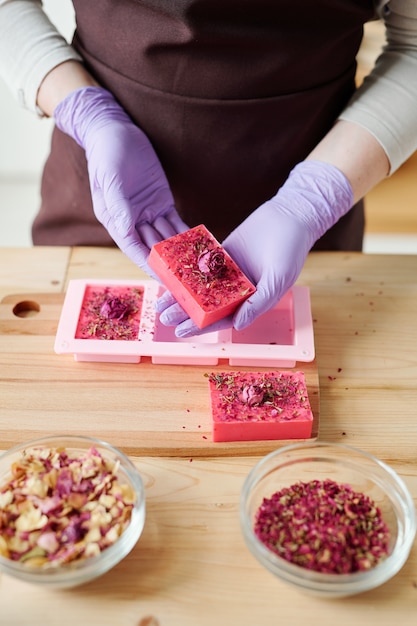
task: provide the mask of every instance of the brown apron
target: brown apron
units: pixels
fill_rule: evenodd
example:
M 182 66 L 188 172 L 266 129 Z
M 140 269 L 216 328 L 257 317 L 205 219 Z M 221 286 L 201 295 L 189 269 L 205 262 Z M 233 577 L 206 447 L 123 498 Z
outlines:
M 111 91 L 152 142 L 168 178 L 178 211 L 190 227 L 202 222 L 221 240 L 260 204 L 275 194 L 294 165 L 305 157 L 330 128 L 353 92 L 356 67 L 355 58 L 363 35 L 363 24 L 373 18 L 373 0 L 153 0 L 74 0 L 77 24 L 73 45 L 81 54 L 88 69 L 102 85 Z M 72 139 L 55 129 L 42 180 L 42 205 L 33 225 L 34 244 L 75 245 L 112 245 L 112 240 L 93 214 L 84 152 Z M 357 206 L 320 240 L 316 248 L 361 250 L 364 224 L 363 207 Z

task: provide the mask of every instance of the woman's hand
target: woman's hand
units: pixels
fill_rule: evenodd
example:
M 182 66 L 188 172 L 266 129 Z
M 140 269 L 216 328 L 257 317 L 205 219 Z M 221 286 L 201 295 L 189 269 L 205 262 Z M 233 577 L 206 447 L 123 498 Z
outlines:
M 70 92 L 55 108 L 54 115 L 58 128 L 72 137 L 85 149 L 94 212 L 120 249 L 138 266 L 153 276 L 147 262 L 150 249 L 154 243 L 188 229 L 177 213 L 167 179 L 157 156 L 149 140 L 140 128 L 136 126 L 110 93 L 101 87 L 87 86 Z
M 169 294 L 164 294 L 157 303 L 162 324 L 177 326 L 175 333 L 180 337 L 186 337 L 232 326 L 239 331 L 253 323 L 255 319 L 273 307 L 294 284 L 300 273 L 310 249 L 319 238 L 351 208 L 353 200 L 352 188 L 346 177 L 335 167 L 324 162 L 307 160 L 296 166 L 285 183 L 275 196 L 257 209 L 225 239 L 223 246 L 251 281 L 256 285 L 257 291 L 239 307 L 233 316 L 203 330 L 198 329 Z

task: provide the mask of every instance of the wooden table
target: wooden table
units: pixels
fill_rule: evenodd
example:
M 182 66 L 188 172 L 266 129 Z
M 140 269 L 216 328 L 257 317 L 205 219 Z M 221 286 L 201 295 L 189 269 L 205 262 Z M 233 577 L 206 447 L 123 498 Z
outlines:
M 277 580 L 259 565 L 246 548 L 239 528 L 238 505 L 242 481 L 261 455 L 248 452 L 229 457 L 224 451 L 205 453 L 196 445 L 193 455 L 181 454 L 181 436 L 178 432 L 177 453 L 160 448 L 132 458 L 145 479 L 147 502 L 147 515 L 144 533 L 132 553 L 112 571 L 84 587 L 65 591 L 48 591 L 0 575 L 0 626 L 98 624 L 102 626 L 176 626 L 298 624 L 329 626 L 416 624 L 417 613 L 417 545 L 402 571 L 380 589 L 344 600 L 326 600 L 305 596 Z M 119 364 L 77 363 L 68 355 L 56 355 L 52 347 L 64 289 L 71 278 L 144 278 L 131 262 L 115 249 L 41 247 L 0 251 L 0 448 L 49 432 L 65 421 L 69 432 L 79 432 L 80 412 L 85 411 L 83 432 L 102 436 L 101 427 L 118 441 L 125 432 L 124 449 L 130 452 L 129 434 L 135 433 L 136 417 L 144 412 L 167 412 L 167 426 L 178 425 L 190 411 L 202 422 L 203 434 L 208 423 L 201 378 L 194 367 Z M 417 257 L 329 253 L 317 253 L 309 257 L 298 283 L 310 286 L 320 387 L 320 440 L 346 443 L 367 450 L 392 465 L 405 481 L 417 501 Z M 149 372 L 159 367 L 159 385 L 152 384 Z M 117 394 L 103 384 L 110 372 Z M 122 389 L 136 388 L 135 405 Z M 46 304 L 36 313 L 39 298 Z M 191 443 L 183 432 L 187 452 Z M 78 384 L 79 394 L 72 393 Z

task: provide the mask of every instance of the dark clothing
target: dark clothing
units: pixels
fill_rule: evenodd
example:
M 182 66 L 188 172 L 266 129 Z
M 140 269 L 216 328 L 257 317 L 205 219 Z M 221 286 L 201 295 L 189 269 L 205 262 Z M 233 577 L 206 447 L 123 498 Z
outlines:
M 373 0 L 112 0 L 74 0 L 77 24 L 73 45 L 81 53 L 87 68 L 103 87 L 110 91 L 150 139 L 166 173 L 178 211 L 189 227 L 203 222 L 220 241 L 262 203 L 274 195 L 295 165 L 305 157 L 329 130 L 354 91 L 356 67 L 355 57 L 361 42 L 364 24 L 374 16 Z M 56 129 L 53 136 L 51 153 L 45 167 L 42 183 L 42 206 L 33 226 L 34 243 L 69 245 L 111 245 L 113 241 L 93 215 L 84 151 L 70 138 Z M 316 246 L 322 249 L 361 250 L 364 226 L 363 206 L 351 210 Z

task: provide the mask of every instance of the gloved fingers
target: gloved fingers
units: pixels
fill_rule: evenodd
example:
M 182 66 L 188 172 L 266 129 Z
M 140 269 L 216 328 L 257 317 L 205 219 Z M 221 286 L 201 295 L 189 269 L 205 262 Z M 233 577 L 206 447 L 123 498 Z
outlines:
M 273 265 L 266 268 L 256 286 L 256 292 L 247 299 L 238 309 L 235 313 L 233 319 L 233 325 L 236 330 L 242 330 L 250 325 L 259 317 L 275 306 L 281 299 L 297 279 L 301 270 L 302 264 L 299 262 L 292 265 L 291 269 L 285 268 L 285 259 L 277 260 Z M 281 273 L 277 274 L 275 267 L 281 268 Z
M 157 305 L 157 310 L 161 310 L 164 305 L 165 307 L 160 316 L 160 322 L 167 326 L 176 326 L 175 335 L 179 338 L 186 338 L 224 330 L 233 327 L 237 330 L 242 330 L 247 327 L 255 321 L 255 319 L 273 307 L 279 300 L 283 294 L 271 293 L 274 295 L 269 295 L 262 289 L 256 292 L 249 299 L 244 302 L 235 314 L 222 319 L 211 325 L 201 329 L 189 318 L 187 314 L 168 292 L 159 298 Z M 175 304 L 170 304 L 173 300 Z M 164 302 L 164 295 L 166 299 Z
M 136 225 L 136 231 L 138 236 L 147 247 L 149 252 L 153 245 L 160 242 L 164 238 L 160 235 L 159 231 L 154 228 L 153 224 L 146 222 L 142 222 Z
M 180 324 L 189 318 L 188 314 L 185 311 L 176 301 L 175 303 L 168 307 L 164 309 L 160 316 L 160 322 L 166 326 L 176 326 Z
M 233 325 L 232 316 L 228 316 L 202 329 L 196 326 L 196 325 L 190 318 L 181 323 L 177 325 L 175 331 L 175 335 L 179 338 L 187 338 L 191 337 L 204 335 L 213 332 L 218 332 L 223 330 L 230 329 Z
M 174 228 L 165 215 L 157 217 L 153 222 L 152 225 L 156 232 L 158 232 L 160 236 L 160 241 L 171 237 L 177 234 L 176 230 Z
M 164 215 L 159 216 L 151 222 L 141 222 L 136 225 L 136 229 L 143 240 L 150 249 L 154 244 L 173 236 L 188 229 L 188 226 L 182 221 L 175 209 Z
M 242 233 L 238 227 L 222 242 L 222 246 L 235 262 L 248 279 L 255 284 L 259 278 L 262 271 L 261 254 L 256 254 L 256 263 L 253 262 L 253 258 L 248 252 L 248 242 L 253 236 L 254 228 L 245 241 L 244 233 Z M 250 244 L 258 250 L 263 250 L 264 246 L 264 242 L 256 242 Z
M 175 209 L 172 210 L 165 215 L 166 220 L 170 223 L 175 235 L 176 234 L 181 233 L 187 231 L 190 227 L 184 222 Z
M 160 280 L 148 265 L 147 260 L 152 246 L 163 239 L 159 231 L 154 228 L 152 224 L 145 222 L 135 228 L 132 217 L 130 204 L 128 200 L 122 196 L 112 206 L 110 211 L 107 207 L 106 199 L 100 187 L 95 186 L 92 195 L 94 211 L 99 220 L 107 230 L 112 238 L 121 250 L 138 266 L 143 270 L 152 278 L 160 282 Z M 176 233 L 171 230 L 172 234 Z
M 263 314 L 273 306 L 276 302 L 263 299 L 256 291 L 252 296 L 241 305 L 235 314 L 233 320 L 233 325 L 236 330 L 243 330 L 252 324 L 256 318 Z
M 260 316 L 272 308 L 281 298 L 284 294 L 284 290 L 281 285 L 274 284 L 275 282 L 273 275 L 267 275 L 261 279 L 257 286 L 257 291 L 252 295 L 238 308 L 233 317 L 233 325 L 236 330 L 243 330 L 249 326 Z
M 201 329 L 190 319 L 188 315 L 175 299 L 169 291 L 165 291 L 158 299 L 156 303 L 156 310 L 161 313 L 160 318 L 161 323 L 167 326 L 176 326 L 175 335 L 179 338 L 186 338 L 205 334 L 231 328 L 233 324 L 231 315 L 211 325 Z
M 102 188 L 96 183 L 90 181 L 90 185 L 92 192 L 92 199 L 94 212 L 97 218 L 100 222 L 104 226 L 115 241 L 119 245 L 120 240 L 128 238 L 130 234 L 134 231 L 134 226 L 129 201 L 123 195 L 119 195 L 117 201 L 104 192 Z
M 168 290 L 166 290 L 157 300 L 155 304 L 156 311 L 160 313 L 161 313 L 166 309 L 171 306 L 177 303 L 177 301 L 176 300 Z
M 128 200 L 121 196 L 117 204 L 113 204 L 110 211 L 107 207 L 106 198 L 100 187 L 95 186 L 92 195 L 94 211 L 99 220 L 107 230 L 121 251 L 152 278 L 160 282 L 158 278 L 148 265 L 147 261 L 150 251 L 151 246 L 160 239 L 150 225 L 144 224 L 148 231 L 146 237 L 136 230 L 134 225 Z
M 115 237 L 115 242 L 124 254 L 137 266 L 141 269 L 151 278 L 159 282 L 161 281 L 158 277 L 148 265 L 147 261 L 149 254 L 149 249 L 143 244 L 139 238 L 133 235 L 122 239 L 120 244 Z
M 160 282 L 159 278 L 155 274 L 148 265 L 147 261 L 150 251 L 148 247 L 137 234 L 135 229 L 128 225 L 127 221 L 121 224 L 121 220 L 115 219 L 106 211 L 101 214 L 109 219 L 103 219 L 103 224 L 118 247 L 131 261 L 145 272 L 150 277 Z

